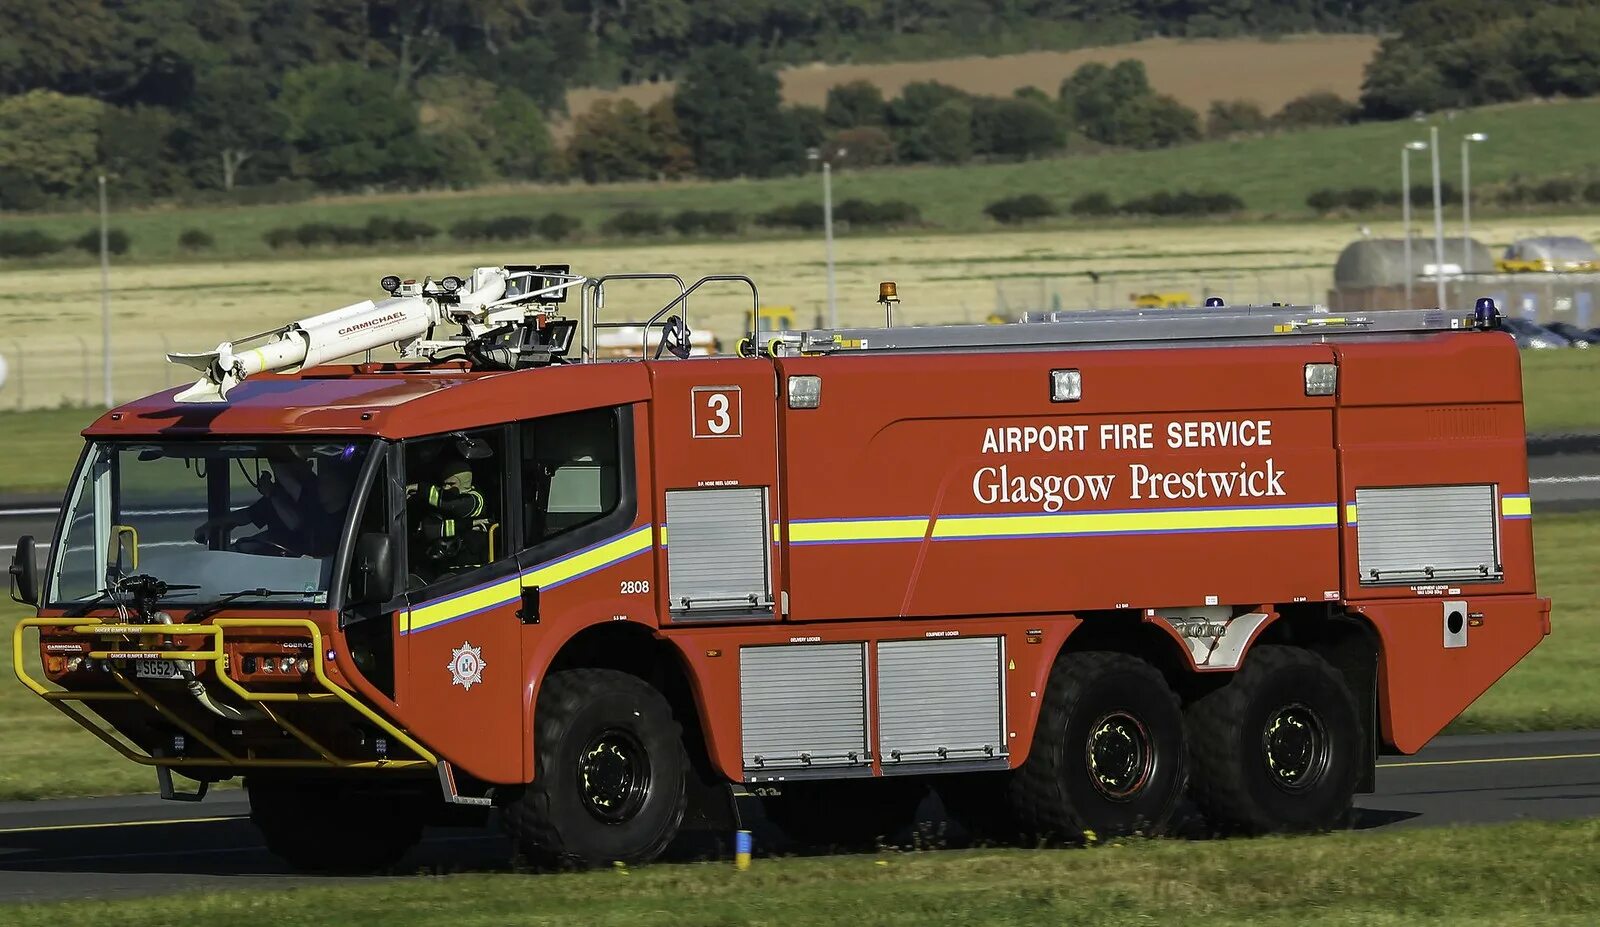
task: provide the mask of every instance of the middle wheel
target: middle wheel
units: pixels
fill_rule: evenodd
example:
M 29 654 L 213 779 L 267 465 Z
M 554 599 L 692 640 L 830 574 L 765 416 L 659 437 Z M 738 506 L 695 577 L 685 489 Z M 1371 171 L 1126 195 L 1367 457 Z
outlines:
M 1178 700 L 1159 671 L 1146 662 L 1126 654 L 1106 652 L 1067 653 L 1058 659 L 1046 690 L 1030 755 L 1010 782 L 1010 804 L 1021 828 L 1033 837 L 1077 840 L 1162 831 L 1170 820 L 1186 783 L 1186 761 L 1182 717 Z

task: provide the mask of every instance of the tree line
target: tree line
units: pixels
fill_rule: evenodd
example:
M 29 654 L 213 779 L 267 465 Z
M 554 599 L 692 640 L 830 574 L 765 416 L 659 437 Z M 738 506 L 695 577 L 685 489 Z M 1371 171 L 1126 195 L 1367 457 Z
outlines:
M 810 153 L 840 164 L 940 163 L 1044 157 L 1072 148 L 1151 148 L 1278 128 L 1380 118 L 1532 95 L 1589 95 L 1600 91 L 1600 0 L 1559 0 L 1521 7 L 1490 0 L 1234 0 L 1226 5 L 1121 0 L 597 0 L 9 0 L 0 6 L 0 209 L 40 208 L 91 199 L 95 174 L 111 174 L 120 199 L 290 200 L 313 192 L 470 186 L 498 179 L 610 181 L 643 178 L 771 176 L 806 170 Z M 935 82 L 912 83 L 892 100 L 865 82 L 833 88 L 823 108 L 783 105 L 774 66 L 790 61 L 931 51 L 941 35 L 968 52 L 1004 38 L 1070 44 L 1147 36 L 1256 34 L 1305 29 L 1391 31 L 1367 73 L 1359 103 L 1315 93 L 1269 115 L 1247 101 L 1217 101 L 1203 116 L 1152 90 L 1138 62 L 1084 66 L 1055 88 L 1025 88 L 1008 97 L 975 96 Z M 567 143 L 557 145 L 548 129 L 570 86 L 609 80 L 676 77 L 676 94 L 650 107 L 610 101 L 575 116 Z

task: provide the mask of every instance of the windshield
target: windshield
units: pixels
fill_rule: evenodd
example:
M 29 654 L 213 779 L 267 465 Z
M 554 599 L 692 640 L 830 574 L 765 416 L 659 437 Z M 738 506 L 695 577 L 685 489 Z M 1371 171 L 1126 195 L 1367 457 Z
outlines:
M 299 592 L 296 596 L 241 596 L 233 601 L 301 605 L 325 605 L 336 551 L 360 469 L 370 449 L 370 441 L 103 442 L 91 445 L 68 501 L 48 586 L 50 603 L 64 605 L 93 599 L 112 579 L 137 573 L 152 575 L 169 584 L 199 587 L 170 593 L 174 602 L 197 605 L 247 588 Z

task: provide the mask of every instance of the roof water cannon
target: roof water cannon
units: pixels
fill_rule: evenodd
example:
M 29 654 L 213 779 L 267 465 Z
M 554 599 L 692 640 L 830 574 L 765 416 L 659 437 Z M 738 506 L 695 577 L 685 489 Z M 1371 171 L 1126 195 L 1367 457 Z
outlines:
M 516 343 L 530 345 L 527 356 L 549 360 L 553 352 L 539 341 L 540 322 L 555 313 L 554 304 L 564 300 L 566 290 L 585 282 L 565 265 L 537 266 L 477 267 L 468 280 L 454 276 L 418 281 L 387 275 L 380 284 L 391 296 L 379 301 L 366 300 L 235 341 L 220 343 L 214 351 L 194 354 L 170 353 L 167 360 L 199 370 L 201 377 L 174 399 L 192 403 L 225 402 L 232 388 L 254 374 L 296 371 L 393 344 L 403 356 L 431 356 L 446 349 L 464 350 L 476 359 L 495 358 L 511 369 L 521 364 L 523 352 L 518 350 L 482 351 L 485 342 L 499 343 L 514 335 Z M 459 333 L 437 341 L 432 336 L 438 326 L 459 326 Z

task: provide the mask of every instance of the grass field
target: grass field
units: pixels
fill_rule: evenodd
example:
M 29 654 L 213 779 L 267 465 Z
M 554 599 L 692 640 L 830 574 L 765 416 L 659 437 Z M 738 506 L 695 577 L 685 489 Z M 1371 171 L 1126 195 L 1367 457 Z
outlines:
M 1354 235 L 1352 226 L 1327 222 L 1242 222 L 1224 226 L 1174 225 L 1101 229 L 1067 228 L 846 238 L 836 248 L 839 316 L 844 325 L 881 325 L 877 281 L 897 280 L 904 301 L 895 318 L 902 325 L 981 320 L 992 311 L 1127 305 L 1130 293 L 1148 289 L 1188 291 L 1196 300 L 1211 293 L 1240 302 L 1324 302 L 1335 257 Z M 496 248 L 392 254 L 325 254 L 254 260 L 219 259 L 177 264 L 119 262 L 113 266 L 111 303 L 118 396 L 124 399 L 179 383 L 185 371 L 165 362 L 167 351 L 196 351 L 376 295 L 381 275 L 461 272 L 475 264 L 563 260 L 589 276 L 628 271 L 675 271 L 690 279 L 709 273 L 745 272 L 759 281 L 763 304 L 795 306 L 802 325 L 825 325 L 825 261 L 821 240 L 752 240 L 637 244 L 624 247 Z M 0 410 L 87 404 L 100 401 L 99 272 L 92 266 L 8 270 L 0 302 L 0 349 L 11 375 L 0 391 Z M 1474 221 L 1475 236 L 1498 247 L 1530 233 L 1569 234 L 1600 240 L 1600 216 L 1491 218 Z M 693 298 L 690 322 L 734 343 L 750 303 L 749 291 L 719 283 Z M 646 318 L 668 298 L 660 284 L 622 284 L 608 290 L 607 319 Z M 1396 234 L 1398 224 L 1373 223 L 1375 235 Z
M 1376 50 L 1378 38 L 1364 35 L 1307 35 L 1268 39 L 1187 40 L 1160 38 L 1126 44 L 1064 51 L 1041 51 L 995 56 L 980 56 L 878 64 L 804 65 L 779 71 L 785 102 L 821 106 L 830 87 L 862 79 L 880 87 L 886 98 L 893 98 L 907 82 L 936 80 L 975 94 L 1008 96 L 1017 88 L 1033 86 L 1055 97 L 1062 80 L 1085 63 L 1113 64 L 1126 58 L 1142 61 L 1155 91 L 1170 95 L 1203 114 L 1213 100 L 1252 99 L 1270 114 L 1290 100 L 1313 91 L 1333 91 L 1351 102 L 1359 96 L 1364 70 Z M 600 99 L 629 99 L 645 107 L 670 94 L 676 85 L 669 81 L 630 85 L 614 89 L 578 89 L 567 93 L 567 112 L 578 116 Z
M 1594 571 L 1593 551 L 1600 549 L 1600 517 L 1592 515 L 1540 515 L 1535 520 L 1540 592 L 1554 598 L 1553 637 L 1533 652 L 1465 713 L 1452 729 L 1452 733 L 1523 730 L 1552 730 L 1600 727 L 1600 691 L 1591 683 L 1596 666 L 1600 664 L 1600 579 Z M 129 763 L 18 684 L 10 673 L 10 656 L 0 677 L 0 742 L 6 745 L 6 762 L 0 765 L 0 800 L 151 791 L 155 778 L 149 770 Z M 0 605 L 0 640 L 7 641 L 24 609 L 7 601 Z
M 908 925 L 1090 925 L 1183 924 L 1192 927 L 1327 925 L 1493 927 L 1506 924 L 1590 925 L 1600 901 L 1595 856 L 1600 824 L 1592 821 L 1208 842 L 1137 841 L 1087 850 L 975 850 L 759 860 L 744 874 L 721 862 L 559 875 L 478 874 L 312 887 L 289 891 L 184 895 L 123 902 L 84 901 L 0 908 L 0 922 L 65 927 L 150 927 L 203 923 L 369 925 L 377 911 L 390 927 L 580 924 L 602 927 L 657 925 Z
M 930 233 L 992 231 L 998 227 L 981 212 L 987 203 L 1013 194 L 1041 193 L 1064 204 L 1087 191 L 1104 190 L 1119 198 L 1178 188 L 1225 190 L 1241 196 L 1248 216 L 1195 235 L 1207 240 L 1247 238 L 1261 219 L 1309 218 L 1305 197 L 1318 187 L 1396 187 L 1400 146 L 1426 130 L 1408 121 L 1313 130 L 1143 152 L 1118 152 L 1008 164 L 889 168 L 838 172 L 834 183 L 836 198 L 904 199 L 920 207 Z M 205 228 L 217 241 L 204 263 L 271 255 L 261 235 L 271 228 L 316 221 L 360 224 L 375 214 L 424 220 L 444 228 L 461 218 L 561 211 L 580 217 L 591 233 L 607 215 L 623 209 L 728 209 L 751 215 L 781 204 L 821 198 L 818 178 L 807 176 L 764 181 L 637 183 L 596 186 L 508 186 L 459 192 L 331 198 L 296 204 L 242 208 L 154 208 L 116 214 L 113 223 L 131 234 L 134 248 L 119 264 L 154 261 L 194 261 L 176 245 L 182 229 Z M 1446 132 L 1486 131 L 1492 139 L 1473 153 L 1473 180 L 1479 184 L 1522 177 L 1593 173 L 1592 151 L 1600 137 L 1600 100 L 1498 107 L 1458 113 Z M 0 228 L 38 228 L 73 239 L 95 223 L 92 215 L 84 213 L 42 216 L 0 215 Z M 1088 237 L 1138 243 L 1148 235 L 1160 239 L 1168 227 L 1126 229 L 1098 222 Z M 1356 223 L 1331 220 L 1320 225 L 1326 235 L 1348 240 Z M 1444 177 L 1458 181 L 1459 166 L 1452 142 L 1444 162 Z M 864 243 L 852 235 L 841 245 L 841 257 L 855 260 Z M 1521 217 L 1504 223 L 1532 231 L 1549 224 L 1543 219 Z M 57 258 L 64 266 L 88 265 L 90 258 L 80 254 Z M 1049 227 L 1081 230 L 1090 227 L 1065 217 Z M 1495 211 L 1482 202 L 1473 212 L 1483 220 Z M 1398 220 L 1398 210 L 1362 220 Z M 167 275 L 182 280 L 187 271 L 171 267 Z M 26 299 L 28 295 L 10 289 L 8 299 Z M 727 242 L 691 246 L 723 249 Z M 792 241 L 766 247 L 794 248 Z

